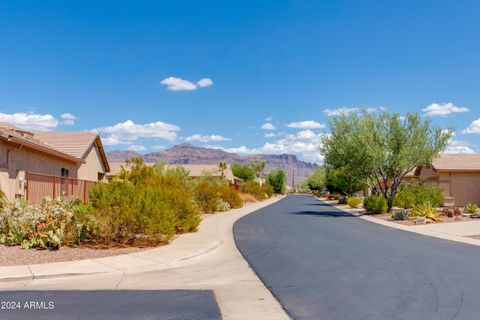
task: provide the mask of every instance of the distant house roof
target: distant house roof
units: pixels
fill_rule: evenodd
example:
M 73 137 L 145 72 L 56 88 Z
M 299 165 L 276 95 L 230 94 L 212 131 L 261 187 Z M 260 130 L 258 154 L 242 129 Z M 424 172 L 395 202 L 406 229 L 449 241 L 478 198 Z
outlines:
M 72 161 L 78 162 L 84 160 L 94 142 L 98 149 L 106 171 L 110 171 L 110 167 L 100 138 L 97 133 L 89 132 L 74 132 L 40 131 L 31 132 L 16 127 L 8 123 L 0 122 L 0 138 L 15 142 L 40 151 Z
M 221 172 L 217 164 L 167 164 L 165 168 L 172 168 L 181 167 L 185 169 L 189 172 L 189 176 L 194 177 L 200 177 L 205 174 L 214 176 L 215 177 L 221 177 Z M 114 176 L 119 174 L 121 170 L 121 167 L 125 165 L 125 163 L 115 162 L 111 164 L 111 170 L 108 176 Z M 234 183 L 234 177 L 230 165 L 227 165 L 227 169 L 224 172 L 224 178 Z M 144 163 L 149 166 L 153 166 L 155 163 Z
M 480 154 L 443 154 L 433 161 L 432 166 L 434 170 L 439 171 L 445 171 L 452 172 L 450 171 L 469 172 L 480 172 Z

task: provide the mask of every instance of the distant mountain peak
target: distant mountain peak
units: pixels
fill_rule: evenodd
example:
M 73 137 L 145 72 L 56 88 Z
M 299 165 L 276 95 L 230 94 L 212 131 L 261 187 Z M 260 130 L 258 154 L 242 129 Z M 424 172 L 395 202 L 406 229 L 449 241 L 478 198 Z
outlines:
M 146 163 L 153 163 L 162 162 L 172 164 L 218 164 L 219 162 L 234 163 L 249 163 L 253 161 L 266 161 L 266 172 L 274 169 L 281 168 L 286 171 L 289 185 L 292 185 L 293 173 L 295 173 L 295 184 L 299 183 L 309 176 L 314 169 L 318 166 L 298 159 L 296 155 L 290 154 L 261 154 L 242 156 L 232 153 L 227 152 L 221 149 L 198 147 L 188 143 L 182 143 L 165 150 L 157 152 L 147 153 L 143 155 L 133 151 L 123 150 L 111 151 L 106 154 L 110 162 L 123 162 L 126 158 L 135 157 L 142 157 Z

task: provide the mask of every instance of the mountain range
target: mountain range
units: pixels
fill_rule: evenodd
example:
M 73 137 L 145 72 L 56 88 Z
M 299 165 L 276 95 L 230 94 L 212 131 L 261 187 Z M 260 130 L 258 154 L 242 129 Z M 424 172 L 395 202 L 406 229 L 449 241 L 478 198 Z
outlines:
M 125 159 L 133 157 L 142 157 L 146 163 L 153 163 L 162 162 L 170 164 L 216 164 L 220 162 L 233 163 L 249 163 L 253 161 L 266 161 L 266 173 L 273 169 L 282 168 L 287 174 L 288 185 L 299 184 L 316 169 L 318 165 L 300 160 L 295 155 L 289 154 L 280 154 L 276 155 L 264 154 L 241 156 L 235 153 L 230 153 L 220 149 L 206 148 L 194 146 L 192 144 L 184 143 L 159 152 L 155 152 L 143 154 L 134 151 L 122 150 L 111 151 L 106 154 L 110 162 L 123 162 Z

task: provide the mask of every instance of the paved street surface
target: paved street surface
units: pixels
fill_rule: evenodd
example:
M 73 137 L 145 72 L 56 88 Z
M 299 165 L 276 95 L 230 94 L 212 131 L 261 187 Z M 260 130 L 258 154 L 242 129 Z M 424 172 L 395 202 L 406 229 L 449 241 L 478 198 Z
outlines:
M 294 319 L 312 319 L 333 320 L 344 319 L 367 320 L 403 319 L 407 320 L 480 319 L 480 247 L 420 235 L 379 225 L 349 215 L 333 207 L 307 196 L 290 196 L 243 218 L 234 225 L 235 238 L 239 248 L 260 277 Z
M 148 319 L 163 320 L 217 320 L 221 319 L 220 313 L 214 297 L 212 291 L 189 291 L 173 290 L 171 291 L 20 291 L 0 292 L 0 319 L 4 320 L 17 319 L 33 319 L 40 320 L 44 319 L 81 320 L 105 320 L 109 319 L 116 320 Z

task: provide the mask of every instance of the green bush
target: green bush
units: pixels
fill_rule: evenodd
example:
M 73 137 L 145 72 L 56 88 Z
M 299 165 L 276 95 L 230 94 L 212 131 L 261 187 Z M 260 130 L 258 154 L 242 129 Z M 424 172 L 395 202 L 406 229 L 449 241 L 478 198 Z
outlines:
M 240 189 L 242 193 L 246 193 L 251 195 L 257 200 L 264 200 L 268 198 L 268 194 L 265 192 L 267 187 L 262 187 L 258 182 L 254 181 L 247 181 L 242 184 Z
M 466 205 L 464 209 L 464 212 L 468 214 L 475 214 L 477 212 L 478 208 L 478 206 L 477 205 L 473 203 L 470 203 Z
M 194 190 L 194 196 L 195 202 L 199 207 L 202 212 L 209 213 L 214 213 L 217 209 L 218 203 L 220 199 L 220 189 L 217 182 L 212 179 L 205 177 L 198 179 L 195 185 Z
M 76 244 L 92 235 L 96 227 L 96 223 L 92 217 L 87 214 L 88 208 L 81 205 L 75 202 L 70 202 L 60 198 L 52 200 L 47 198 L 40 204 L 29 204 L 19 200 L 11 202 L 6 202 L 4 209 L 0 214 L 0 243 L 11 245 L 21 245 L 25 248 L 58 249 L 62 245 L 71 245 Z
M 103 241 L 131 242 L 139 235 L 146 235 L 152 243 L 168 242 L 175 233 L 187 232 L 196 230 L 200 220 L 197 208 L 193 201 L 191 181 L 185 178 L 184 174 L 175 169 L 165 170 L 159 167 L 155 168 L 144 165 L 141 160 L 136 160 L 129 163 L 132 167 L 124 175 L 122 180 L 111 181 L 107 184 L 100 184 L 91 190 L 90 198 L 94 213 L 97 219 L 99 231 L 95 239 Z
M 239 178 L 245 181 L 253 181 L 255 178 L 255 171 L 254 169 L 251 165 L 247 164 L 241 164 L 235 163 L 231 165 L 232 171 L 232 172 L 234 176 Z
M 379 195 L 373 195 L 364 199 L 363 206 L 368 213 L 375 214 L 382 214 L 387 212 L 388 208 L 387 202 L 383 196 Z
M 399 189 L 399 190 L 395 196 L 393 204 L 396 206 L 408 209 L 412 208 L 416 205 L 420 204 L 424 204 L 430 202 L 433 206 L 438 207 L 441 205 L 444 199 L 441 188 L 432 186 L 427 186 L 422 180 L 420 182 L 412 186 L 407 186 L 406 184 L 402 184 Z
M 265 195 L 269 198 L 275 194 L 274 191 L 273 187 L 268 183 L 265 183 L 261 185 L 261 189 Z
M 217 205 L 216 211 L 221 212 L 225 212 L 230 210 L 231 209 L 230 204 L 222 199 L 219 199 Z
M 231 208 L 241 208 L 243 205 L 243 201 L 240 196 L 240 193 L 235 189 L 227 184 L 221 186 L 219 191 L 220 195 L 220 198 L 228 203 Z
M 280 168 L 276 170 L 274 170 L 269 172 L 266 179 L 266 183 L 272 186 L 274 193 L 280 194 L 284 194 L 286 191 L 287 180 L 286 173 Z
M 362 202 L 362 200 L 360 198 L 356 197 L 351 197 L 347 199 L 347 204 L 348 204 L 350 208 L 357 208 Z

